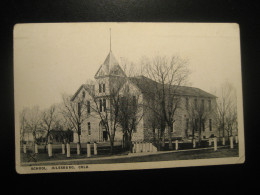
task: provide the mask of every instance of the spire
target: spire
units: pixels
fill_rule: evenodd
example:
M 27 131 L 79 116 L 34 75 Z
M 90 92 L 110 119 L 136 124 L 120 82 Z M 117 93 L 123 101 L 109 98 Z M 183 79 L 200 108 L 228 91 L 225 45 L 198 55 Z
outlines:
M 111 27 L 110 29 L 110 53 L 111 51 Z

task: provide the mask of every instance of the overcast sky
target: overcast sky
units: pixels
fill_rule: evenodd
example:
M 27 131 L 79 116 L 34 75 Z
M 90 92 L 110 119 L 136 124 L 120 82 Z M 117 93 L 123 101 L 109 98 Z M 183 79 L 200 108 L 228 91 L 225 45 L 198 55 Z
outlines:
M 189 67 L 192 73 L 189 79 L 190 85 L 200 88 L 206 91 L 211 92 L 215 89 L 220 87 L 221 83 L 228 81 L 234 84 L 237 88 L 241 87 L 241 72 L 239 27 L 235 24 L 221 24 L 155 23 L 59 23 L 54 24 L 20 24 L 15 26 L 14 33 L 14 68 L 15 90 L 15 108 L 17 113 L 24 107 L 31 107 L 35 105 L 39 105 L 41 109 L 48 108 L 51 104 L 61 102 L 61 93 L 74 94 L 81 84 L 85 83 L 87 79 L 94 79 L 94 76 L 100 66 L 104 61 L 109 51 L 109 27 L 112 31 L 112 50 L 119 63 L 125 58 L 137 64 L 142 56 L 152 57 L 156 55 L 169 56 L 177 54 L 184 58 L 188 58 L 190 62 Z

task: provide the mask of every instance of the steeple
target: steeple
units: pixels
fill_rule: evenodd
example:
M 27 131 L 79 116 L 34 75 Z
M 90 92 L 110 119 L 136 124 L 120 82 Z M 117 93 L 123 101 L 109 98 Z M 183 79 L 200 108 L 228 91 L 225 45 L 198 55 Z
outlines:
M 126 76 L 112 52 L 111 45 L 111 28 L 110 30 L 110 49 L 109 53 L 104 62 L 100 67 L 95 75 L 95 79 L 100 78 L 98 77 L 113 76 L 121 76 L 125 77 Z

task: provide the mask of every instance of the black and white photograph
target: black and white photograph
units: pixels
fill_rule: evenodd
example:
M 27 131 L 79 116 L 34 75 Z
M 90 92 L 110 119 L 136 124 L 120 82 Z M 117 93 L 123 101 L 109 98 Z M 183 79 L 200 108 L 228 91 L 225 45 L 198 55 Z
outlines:
M 244 163 L 245 159 L 242 84 L 241 71 L 240 34 L 239 25 L 235 23 L 173 23 L 111 22 L 81 23 L 37 23 L 15 24 L 14 29 L 14 75 L 15 143 L 16 171 L 21 174 L 64 172 L 107 171 L 169 168 L 176 167 L 200 166 Z

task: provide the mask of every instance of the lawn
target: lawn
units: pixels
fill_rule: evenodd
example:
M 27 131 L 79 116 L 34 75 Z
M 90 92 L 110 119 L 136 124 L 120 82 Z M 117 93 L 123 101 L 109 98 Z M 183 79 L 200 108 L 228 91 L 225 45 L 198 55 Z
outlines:
M 222 147 L 215 151 L 211 148 L 204 150 L 179 151 L 172 153 L 163 153 L 159 154 L 159 153 L 147 156 L 133 156 L 129 157 L 126 152 L 121 154 L 120 152 L 121 158 L 107 159 L 100 159 L 95 160 L 95 158 L 100 157 L 104 157 L 111 156 L 106 154 L 95 156 L 91 156 L 91 160 L 86 157 L 86 154 L 77 155 L 76 153 L 71 155 L 71 159 L 81 159 L 83 160 L 67 161 L 66 155 L 58 154 L 54 154 L 54 158 L 48 158 L 47 154 L 41 154 L 37 156 L 41 158 L 37 161 L 51 161 L 40 165 L 66 165 L 89 164 L 99 164 L 120 163 L 143 162 L 163 161 L 180 160 L 202 159 L 215 158 L 234 157 L 238 157 L 238 146 L 234 144 L 234 149 L 230 149 L 229 146 Z M 23 162 L 27 162 L 28 160 L 25 154 L 22 155 Z M 52 162 L 52 160 L 62 160 L 59 162 Z M 119 157 L 119 154 L 115 155 Z

